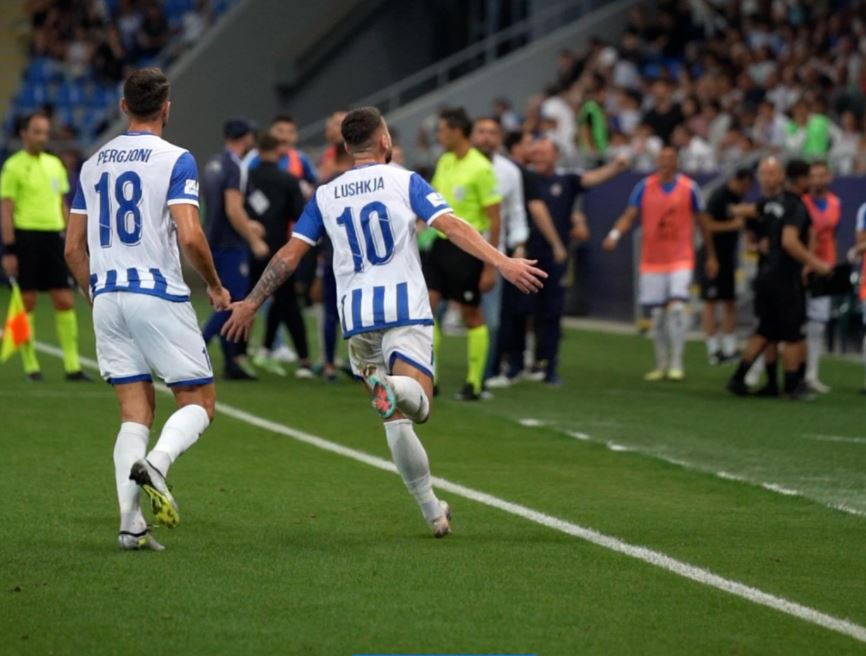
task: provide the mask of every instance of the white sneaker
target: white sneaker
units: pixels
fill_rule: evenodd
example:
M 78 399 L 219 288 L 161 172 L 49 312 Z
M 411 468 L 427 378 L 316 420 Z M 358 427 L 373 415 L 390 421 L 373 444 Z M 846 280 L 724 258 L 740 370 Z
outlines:
M 821 394 L 826 394 L 831 391 L 831 387 L 825 384 L 816 378 L 817 379 L 809 379 L 805 381 L 807 386 L 810 391 Z
M 450 505 L 441 499 L 439 502 L 443 512 L 443 515 L 433 520 L 430 524 L 434 537 L 438 539 L 446 536 L 452 533 L 451 528 L 451 512 Z
M 160 523 L 169 528 L 175 528 L 180 522 L 178 506 L 171 493 L 163 475 L 145 457 L 133 463 L 129 479 L 135 481 L 150 498 L 153 514 Z
M 513 381 L 505 375 L 499 375 L 488 379 L 485 383 L 486 386 L 492 389 L 502 389 L 510 387 L 513 385 Z
M 296 352 L 286 345 L 283 345 L 271 352 L 271 359 L 281 363 L 292 363 L 297 362 L 298 358 Z
M 162 551 L 166 548 L 154 539 L 148 530 L 141 533 L 135 534 L 128 532 L 120 532 L 118 539 L 119 548 L 124 551 L 147 550 Z
M 294 374 L 295 378 L 300 379 L 311 379 L 315 378 L 315 374 L 311 368 L 307 366 L 301 366 L 296 369 Z
M 760 382 L 763 371 L 763 367 L 758 367 L 752 366 L 745 376 L 745 382 L 748 387 L 756 387 Z

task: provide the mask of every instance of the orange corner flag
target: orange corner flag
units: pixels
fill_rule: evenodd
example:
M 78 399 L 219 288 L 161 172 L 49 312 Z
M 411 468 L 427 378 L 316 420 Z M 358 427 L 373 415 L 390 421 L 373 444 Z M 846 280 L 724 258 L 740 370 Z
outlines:
M 13 281 L 11 298 L 3 333 L 2 344 L 0 348 L 0 362 L 6 362 L 23 344 L 27 343 L 33 338 L 28 317 L 24 307 L 21 291 L 17 284 Z

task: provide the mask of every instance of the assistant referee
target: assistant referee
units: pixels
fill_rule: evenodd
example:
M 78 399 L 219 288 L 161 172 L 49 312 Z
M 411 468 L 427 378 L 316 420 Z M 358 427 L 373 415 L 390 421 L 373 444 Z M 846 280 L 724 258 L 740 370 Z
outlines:
M 432 182 L 433 188 L 441 194 L 458 215 L 486 236 L 491 245 L 498 248 L 501 228 L 500 206 L 502 200 L 491 161 L 470 143 L 472 123 L 463 108 L 442 110 L 439 118 L 438 138 L 446 153 L 439 159 Z M 468 371 L 464 387 L 457 400 L 477 400 L 481 398 L 484 371 L 486 367 L 490 338 L 481 305 L 482 293 L 492 290 L 496 281 L 496 273 L 493 268 L 459 249 L 441 235 L 435 242 L 424 264 L 424 274 L 430 293 L 430 302 L 435 317 L 441 300 L 459 302 L 467 332 Z M 434 328 L 434 364 L 439 361 L 436 352 L 441 338 L 438 322 Z
M 0 172 L 0 198 L 2 202 L 2 235 L 4 244 L 3 269 L 8 277 L 17 279 L 31 324 L 38 292 L 49 292 L 54 306 L 56 329 L 62 350 L 66 379 L 72 381 L 87 381 L 91 379 L 81 370 L 77 345 L 78 334 L 73 295 L 64 258 L 64 233 L 67 210 L 64 196 L 69 190 L 67 173 L 60 159 L 44 151 L 49 138 L 50 122 L 44 113 L 33 113 L 23 121 L 20 133 L 24 148 L 7 159 Z M 21 348 L 25 373 L 30 381 L 39 381 L 43 379 L 32 341 Z

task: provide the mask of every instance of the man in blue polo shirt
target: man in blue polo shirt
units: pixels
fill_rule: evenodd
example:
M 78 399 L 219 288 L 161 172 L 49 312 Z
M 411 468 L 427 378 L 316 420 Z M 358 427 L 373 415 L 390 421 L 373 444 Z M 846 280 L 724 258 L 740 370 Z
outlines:
M 563 243 L 586 241 L 589 234 L 583 214 L 575 210 L 575 203 L 584 190 L 604 183 L 627 169 L 630 164 L 623 158 L 617 158 L 614 162 L 584 173 L 564 173 L 556 170 L 559 153 L 556 144 L 550 139 L 540 139 L 533 145 L 532 160 L 540 195 L 548 209 L 560 238 Z M 560 322 L 565 310 L 565 296 L 564 277 L 568 262 L 558 262 L 549 241 L 533 224 L 527 244 L 528 258 L 539 260 L 537 266 L 548 273 L 548 279 L 535 300 L 534 322 L 536 337 L 535 365 L 530 376 L 551 385 L 559 385 L 558 364 L 558 350 L 561 331 Z
M 249 290 L 249 275 L 250 253 L 257 258 L 266 258 L 270 249 L 264 240 L 265 228 L 261 223 L 251 220 L 244 207 L 245 177 L 242 173 L 241 160 L 255 144 L 255 126 L 245 119 L 231 119 L 224 124 L 225 149 L 207 163 L 202 180 L 202 194 L 204 198 L 208 241 L 213 253 L 216 268 L 223 283 L 235 300 L 244 298 Z M 224 360 L 224 374 L 227 379 L 248 380 L 255 378 L 245 361 L 245 348 L 233 344 L 220 336 Z M 218 334 L 229 316 L 229 312 L 214 312 L 202 330 L 206 342 Z

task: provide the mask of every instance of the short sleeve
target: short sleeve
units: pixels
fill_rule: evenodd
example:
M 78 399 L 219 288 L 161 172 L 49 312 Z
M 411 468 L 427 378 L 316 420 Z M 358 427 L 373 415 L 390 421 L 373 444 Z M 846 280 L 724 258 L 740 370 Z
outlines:
M 635 186 L 630 195 L 628 201 L 628 206 L 640 209 L 642 199 L 646 184 L 646 180 L 644 178 Z
M 858 208 L 856 215 L 856 231 L 862 231 L 866 230 L 866 202 Z
M 722 187 L 713 192 L 709 198 L 706 206 L 706 210 L 715 220 L 722 221 L 728 218 L 726 214 L 727 209 L 724 196 L 725 192 L 724 187 Z
M 410 205 L 415 214 L 429 225 L 437 218 L 443 214 L 454 213 L 442 195 L 435 191 L 432 186 L 416 173 L 411 173 L 409 187 L 409 199 Z
M 192 204 L 198 206 L 199 202 L 199 187 L 198 172 L 195 160 L 191 153 L 185 151 L 176 161 L 172 170 L 167 197 L 167 205 L 182 204 Z
M 243 191 L 241 169 L 238 163 L 230 160 L 224 170 L 223 191 L 232 190 Z
M 315 245 L 324 234 L 324 226 L 323 219 L 317 201 L 317 195 L 314 195 L 312 199 L 308 202 L 303 212 L 294 227 L 292 235 L 311 245 Z
M 318 176 L 310 158 L 305 152 L 298 151 L 298 155 L 300 159 L 303 171 L 303 179 L 311 185 L 318 185 Z
M 704 212 L 704 205 L 700 190 L 696 182 L 692 180 L 690 182 L 691 206 L 694 213 Z
M 477 180 L 477 184 L 481 205 L 485 208 L 502 202 L 502 196 L 498 188 L 497 180 L 492 166 L 485 166 L 480 172 Z
M 56 163 L 58 169 L 59 187 L 59 191 L 61 195 L 67 194 L 70 190 L 69 180 L 67 171 L 61 160 L 57 158 Z
M 15 199 L 17 195 L 18 179 L 15 168 L 9 165 L 8 159 L 0 171 L 0 198 L 7 199 Z
M 70 213 L 83 214 L 87 213 L 85 198 L 80 180 L 76 184 L 75 194 L 70 207 Z
M 525 169 L 521 168 L 521 170 L 523 181 L 523 188 L 524 198 L 527 203 L 531 201 L 542 200 L 537 180 L 533 173 Z
M 798 198 L 792 205 L 790 212 L 786 212 L 783 221 L 783 226 L 793 226 L 800 230 L 802 230 L 811 224 L 811 220 L 806 205 Z

